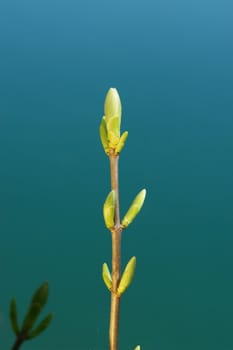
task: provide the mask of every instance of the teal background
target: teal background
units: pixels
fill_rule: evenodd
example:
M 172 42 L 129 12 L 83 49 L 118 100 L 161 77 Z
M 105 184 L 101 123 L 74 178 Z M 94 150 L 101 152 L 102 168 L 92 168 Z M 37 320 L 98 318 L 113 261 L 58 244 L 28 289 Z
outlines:
M 111 240 L 102 220 L 102 204 L 110 188 L 108 160 L 101 147 L 98 132 L 106 91 L 112 86 L 119 90 L 123 106 L 122 130 L 129 130 L 129 137 L 120 161 L 120 179 L 121 213 L 126 211 L 132 199 L 141 188 L 147 187 L 148 195 L 143 210 L 123 237 L 123 265 L 132 255 L 137 255 L 137 269 L 133 284 L 124 296 L 122 302 L 120 332 L 120 350 L 130 350 L 140 343 L 143 350 L 233 350 L 233 222 L 232 215 L 233 183 L 232 142 L 233 120 L 233 66 L 232 23 L 233 3 L 229 0 L 179 0 L 111 1 L 65 0 L 18 1 L 1 1 L 0 11 L 0 233 L 0 349 L 9 349 L 13 341 L 8 319 L 9 298 L 16 295 L 21 320 L 33 291 L 43 280 L 48 280 L 51 288 L 49 301 L 45 311 L 54 311 L 55 319 L 49 330 L 38 339 L 24 345 L 23 349 L 90 350 L 108 350 L 109 295 L 101 279 L 101 266 L 104 261 L 111 262 Z

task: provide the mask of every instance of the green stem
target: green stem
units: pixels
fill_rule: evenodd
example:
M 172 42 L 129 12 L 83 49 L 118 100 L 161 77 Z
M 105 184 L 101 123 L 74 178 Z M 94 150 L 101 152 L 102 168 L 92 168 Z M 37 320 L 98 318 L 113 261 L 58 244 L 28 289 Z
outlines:
M 117 293 L 117 289 L 120 279 L 121 271 L 121 238 L 122 228 L 120 222 L 119 194 L 118 166 L 119 156 L 114 154 L 113 149 L 109 156 L 110 162 L 111 185 L 111 189 L 115 191 L 116 197 L 115 220 L 115 225 L 111 231 L 112 235 L 112 281 L 111 302 L 110 319 L 109 338 L 110 346 L 110 350 L 117 350 L 118 348 L 119 317 L 120 307 L 120 299 Z

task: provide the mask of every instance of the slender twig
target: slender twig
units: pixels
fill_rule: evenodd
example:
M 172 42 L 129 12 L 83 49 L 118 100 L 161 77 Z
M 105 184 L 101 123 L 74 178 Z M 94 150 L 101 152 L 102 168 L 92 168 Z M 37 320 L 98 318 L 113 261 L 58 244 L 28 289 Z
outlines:
M 110 322 L 109 336 L 110 346 L 110 350 L 118 350 L 118 334 L 119 322 L 120 302 L 120 298 L 117 294 L 117 288 L 120 280 L 121 266 L 121 237 L 122 229 L 120 223 L 120 217 L 119 194 L 119 187 L 118 168 L 118 164 L 119 156 L 114 155 L 114 150 L 109 154 L 110 163 L 111 185 L 112 190 L 114 190 L 116 195 L 115 220 L 115 224 L 111 231 L 112 235 L 112 282 L 111 299 Z
M 16 339 L 15 342 L 12 347 L 12 350 L 18 350 L 22 344 L 26 339 L 26 334 L 24 333 L 20 333 Z
M 134 275 L 136 264 L 136 257 L 134 256 L 129 260 L 121 276 L 121 240 L 122 230 L 128 227 L 134 219 L 142 207 L 146 193 L 145 189 L 141 190 L 135 198 L 122 220 L 120 218 L 119 187 L 119 178 L 118 169 L 119 155 L 124 146 L 129 133 L 126 131 L 121 135 L 120 131 L 121 117 L 121 103 L 120 98 L 116 89 L 110 88 L 106 96 L 104 106 L 104 115 L 101 121 L 100 128 L 100 137 L 105 153 L 109 156 L 110 164 L 111 190 L 106 199 L 103 208 L 104 219 L 106 227 L 110 230 L 112 238 L 112 272 L 110 273 L 107 263 L 104 263 L 102 269 L 102 275 L 105 285 L 111 292 L 110 324 L 109 333 L 109 338 L 110 350 L 118 350 L 119 317 L 120 311 L 120 300 L 121 296 L 130 285 Z M 135 349 L 140 350 L 139 345 Z

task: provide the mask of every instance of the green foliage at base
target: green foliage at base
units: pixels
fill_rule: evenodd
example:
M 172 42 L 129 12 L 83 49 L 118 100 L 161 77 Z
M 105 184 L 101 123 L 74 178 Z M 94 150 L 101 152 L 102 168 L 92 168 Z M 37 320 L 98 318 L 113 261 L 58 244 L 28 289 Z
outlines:
M 22 339 L 21 340 L 20 344 L 27 340 L 34 338 L 41 334 L 43 331 L 47 329 L 53 318 L 53 314 L 49 313 L 33 330 L 33 327 L 39 316 L 47 301 L 49 292 L 49 286 L 47 281 L 37 288 L 33 295 L 29 306 L 26 314 L 20 328 L 18 321 L 17 306 L 15 298 L 12 298 L 10 305 L 10 311 L 9 315 L 10 315 L 11 326 L 13 331 L 16 336 L 16 344 L 18 339 Z

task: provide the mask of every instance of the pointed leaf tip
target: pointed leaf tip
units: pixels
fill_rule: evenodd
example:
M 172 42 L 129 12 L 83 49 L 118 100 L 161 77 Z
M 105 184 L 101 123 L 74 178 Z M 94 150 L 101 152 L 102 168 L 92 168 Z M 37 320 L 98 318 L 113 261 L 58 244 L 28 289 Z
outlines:
M 136 265 L 136 258 L 135 256 L 131 258 L 127 264 L 121 278 L 117 291 L 119 296 L 121 296 L 130 285 L 133 279 L 135 271 Z
M 37 288 L 33 295 L 31 302 L 32 304 L 37 303 L 39 304 L 41 308 L 43 308 L 47 301 L 48 297 L 49 290 L 49 286 L 48 281 L 46 281 L 38 288 Z
M 125 228 L 130 225 L 140 211 L 143 205 L 146 195 L 146 189 L 144 189 L 140 191 L 133 201 L 129 209 L 125 215 L 122 221 L 122 226 Z
M 102 276 L 105 284 L 110 291 L 111 291 L 112 285 L 112 279 L 111 274 L 108 267 L 107 263 L 104 263 L 102 269 Z
M 116 199 L 115 192 L 116 191 L 112 190 L 107 197 L 104 204 L 103 209 L 103 213 L 105 224 L 108 229 L 110 229 L 114 226 L 115 222 L 114 223 L 115 211 Z

